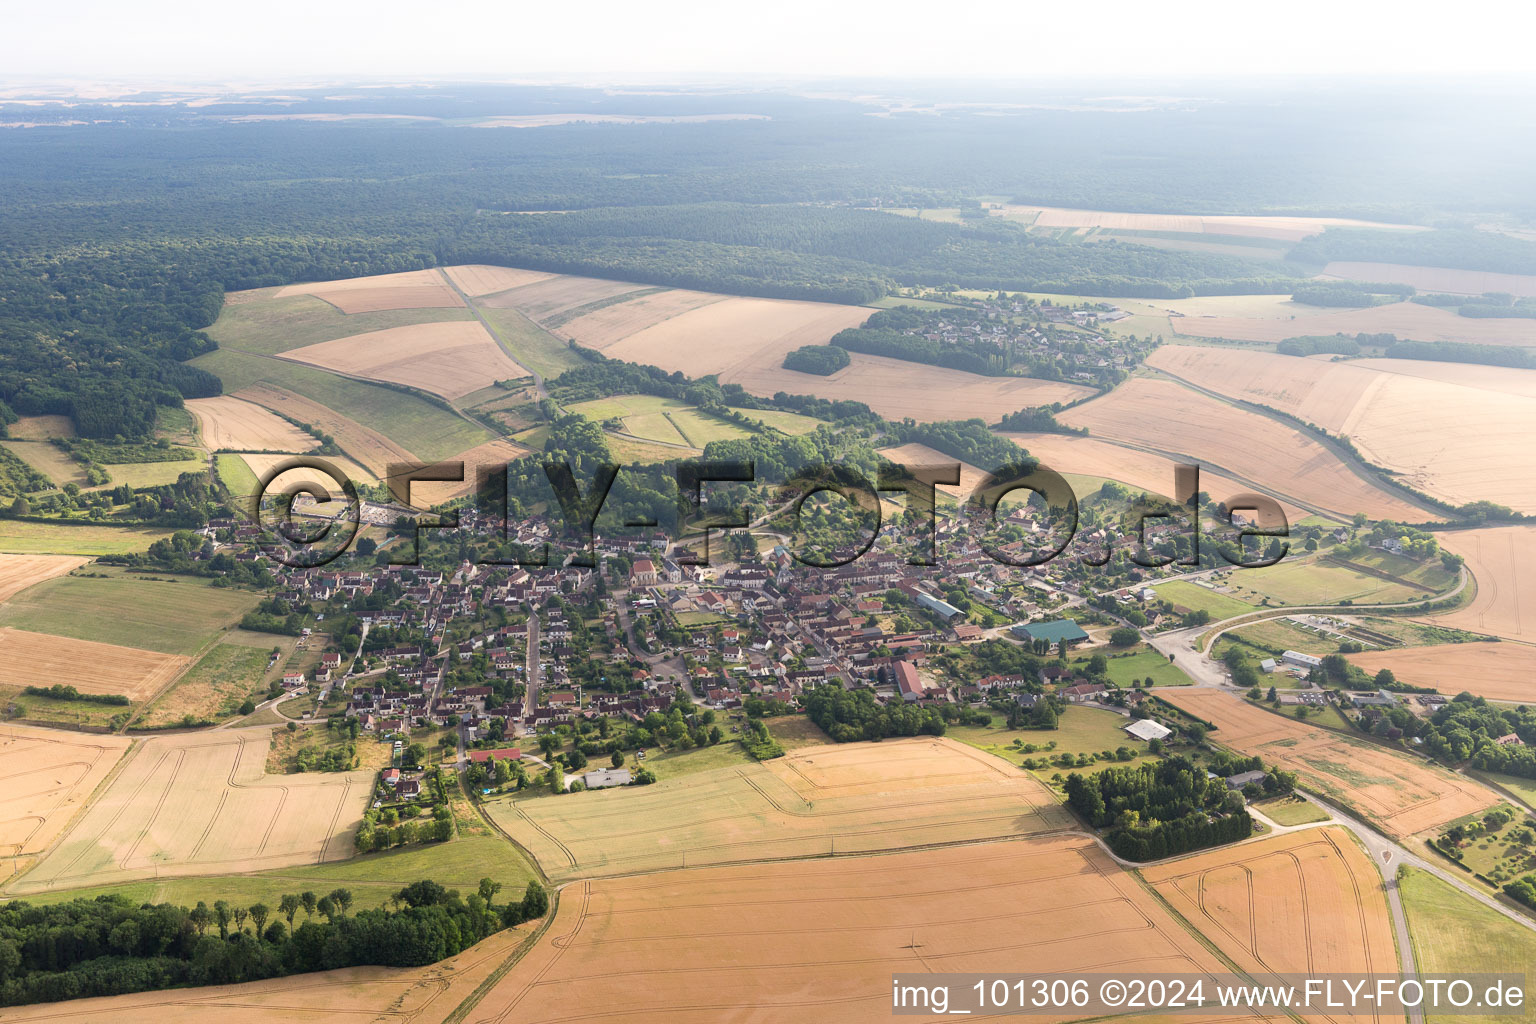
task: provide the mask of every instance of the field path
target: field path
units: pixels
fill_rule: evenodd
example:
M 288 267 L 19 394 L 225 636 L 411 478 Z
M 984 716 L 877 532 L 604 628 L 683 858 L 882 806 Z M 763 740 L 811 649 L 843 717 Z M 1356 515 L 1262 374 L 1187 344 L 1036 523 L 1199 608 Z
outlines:
M 534 382 L 534 390 L 539 400 L 550 398 L 543 376 L 535 369 L 518 360 L 513 349 L 484 315 L 481 309 L 473 300 L 443 268 L 438 268 L 439 275 L 473 313 L 483 327 L 509 357 L 530 374 Z
M 1383 482 L 1381 475 L 1328 435 L 1300 428 L 1275 413 L 1273 409 L 1263 405 L 1233 398 L 1201 386 L 1166 369 L 1156 369 L 1156 373 L 1204 396 L 1267 418 L 1319 444 L 1357 477 L 1379 490 L 1423 511 L 1433 520 L 1442 520 L 1444 513 L 1415 495 Z M 1274 493 L 1219 466 L 1212 467 L 1266 493 Z M 1315 512 L 1328 511 L 1287 496 L 1294 503 Z

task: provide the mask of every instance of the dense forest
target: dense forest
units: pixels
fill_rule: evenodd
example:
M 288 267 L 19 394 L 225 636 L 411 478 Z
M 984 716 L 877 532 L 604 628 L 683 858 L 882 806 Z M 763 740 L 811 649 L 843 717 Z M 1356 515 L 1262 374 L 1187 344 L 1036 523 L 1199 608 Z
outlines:
M 185 362 L 213 346 L 201 332 L 217 316 L 223 291 L 480 261 L 754 295 L 868 302 L 898 284 L 1158 297 L 1294 289 L 1291 264 L 1109 241 L 1087 243 L 1032 232 L 996 216 L 943 221 L 893 216 L 881 208 L 976 204 L 975 195 L 1106 209 L 1389 213 L 1402 217 L 1470 195 L 1509 211 L 1530 207 L 1523 135 L 1487 101 L 1451 110 L 1419 96 L 1414 112 L 1480 153 L 1478 123 L 1496 124 L 1501 146 L 1475 161 L 1406 152 L 1379 98 L 1353 107 L 1295 92 L 1102 112 L 1000 98 L 1010 115 L 873 118 L 870 103 L 751 92 L 643 96 L 541 86 L 448 86 L 345 99 L 301 89 L 298 101 L 317 114 L 403 112 L 431 119 L 570 109 L 756 113 L 758 119 L 645 126 L 572 125 L 528 131 L 467 130 L 440 123 L 232 123 L 224 118 L 292 110 L 293 99 L 254 95 L 206 106 L 0 103 L 24 122 L 73 126 L 6 130 L 0 210 L 0 423 L 15 414 L 62 413 L 88 438 L 146 437 L 159 407 L 219 392 L 219 380 Z M 1374 258 L 1525 272 L 1536 265 L 1532 242 L 1458 229 L 1419 233 L 1333 232 L 1297 247 L 1296 259 Z M 546 216 L 510 216 L 511 211 L 570 211 Z

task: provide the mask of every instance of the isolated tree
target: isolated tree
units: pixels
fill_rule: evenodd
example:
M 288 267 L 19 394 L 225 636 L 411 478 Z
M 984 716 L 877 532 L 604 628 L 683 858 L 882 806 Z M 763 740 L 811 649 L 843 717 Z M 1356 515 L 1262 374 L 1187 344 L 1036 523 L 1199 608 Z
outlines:
M 622 768 L 625 762 L 625 758 L 624 753 L 620 750 L 615 750 L 611 756 L 611 764 L 614 769 Z
M 212 920 L 212 915 L 205 902 L 199 901 L 195 907 L 188 914 L 188 918 L 197 930 L 200 937 L 205 933 Z
M 21 495 L 17 495 L 10 505 L 10 514 L 14 516 L 22 516 L 29 515 L 32 510 L 30 504 L 25 497 Z
M 270 908 L 261 902 L 248 907 L 249 914 L 252 920 L 255 934 L 259 936 L 264 934 L 266 923 L 270 914 Z
M 293 894 L 284 894 L 281 898 L 279 904 L 279 912 L 285 916 L 290 930 L 292 930 L 294 917 L 301 906 L 301 902 L 298 896 Z
M 315 893 L 311 891 L 304 891 L 299 897 L 302 906 L 306 913 L 306 919 L 312 917 L 318 906 L 318 899 Z
M 348 889 L 342 888 L 337 888 L 329 894 L 333 902 L 337 907 L 341 916 L 345 916 L 350 907 L 353 903 L 353 895 Z
M 492 905 L 494 898 L 503 888 L 502 884 L 488 877 L 480 879 L 478 887 L 478 893 L 488 906 Z

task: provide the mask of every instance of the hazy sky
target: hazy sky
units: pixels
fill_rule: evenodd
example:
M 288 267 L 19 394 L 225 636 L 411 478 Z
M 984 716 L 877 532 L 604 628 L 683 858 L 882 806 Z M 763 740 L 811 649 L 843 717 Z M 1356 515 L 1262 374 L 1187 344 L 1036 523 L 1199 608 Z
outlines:
M 0 17 L 0 76 L 231 77 L 593 73 L 607 75 L 713 73 L 906 76 L 1173 75 L 1208 73 L 1390 73 L 1529 72 L 1531 65 L 1525 5 L 1487 0 L 1429 4 L 1415 0 L 1303 0 L 1260 4 L 1229 0 L 1074 0 L 946 3 L 786 0 L 748 4 L 726 0 L 642 0 L 552 3 L 468 0 L 258 0 L 242 3 L 172 0 L 77 0 L 66 5 L 6 3 Z

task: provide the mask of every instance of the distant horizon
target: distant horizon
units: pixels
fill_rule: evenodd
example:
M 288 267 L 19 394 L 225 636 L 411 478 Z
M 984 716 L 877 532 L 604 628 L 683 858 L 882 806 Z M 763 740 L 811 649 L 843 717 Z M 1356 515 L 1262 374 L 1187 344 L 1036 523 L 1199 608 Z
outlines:
M 130 6 L 85 0 L 67 21 L 48 9 L 22 6 L 10 11 L 0 62 L 9 74 L 92 79 L 148 76 L 162 80 L 395 77 L 668 76 L 1038 79 L 1047 76 L 1177 76 L 1530 74 L 1523 33 L 1498 30 L 1517 9 L 1499 0 L 1470 0 L 1450 20 L 1424 4 L 1334 3 L 1302 0 L 1279 15 L 1206 0 L 1154 8 L 1121 0 L 1063 9 L 997 3 L 967 6 L 962 20 L 911 5 L 785 0 L 768 11 L 730 10 L 692 0 L 667 0 L 641 8 L 608 0 L 577 5 L 497 5 L 478 0 L 449 0 L 428 12 L 399 0 L 382 0 L 361 13 L 349 7 L 271 0 L 254 10 L 217 10 L 158 0 Z

